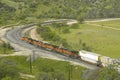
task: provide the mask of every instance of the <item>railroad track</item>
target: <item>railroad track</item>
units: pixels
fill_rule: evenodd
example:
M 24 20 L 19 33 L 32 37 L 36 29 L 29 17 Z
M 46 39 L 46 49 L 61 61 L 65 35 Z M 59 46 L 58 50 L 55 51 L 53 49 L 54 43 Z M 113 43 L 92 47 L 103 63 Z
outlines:
M 95 65 L 90 64 L 76 59 L 72 59 L 66 56 L 61 55 L 55 52 L 53 52 L 40 48 L 37 47 L 27 43 L 21 40 L 22 34 L 22 32 L 26 29 L 34 26 L 35 25 L 37 24 L 28 24 L 30 25 L 26 25 L 19 27 L 17 27 L 11 30 L 10 30 L 7 32 L 6 33 L 4 37 L 6 40 L 12 44 L 14 44 L 14 46 L 12 47 L 16 48 L 17 46 L 17 49 L 21 51 L 26 49 L 30 51 L 31 52 L 33 52 L 34 50 L 35 55 L 46 58 L 54 59 L 59 60 L 71 62 L 73 64 L 80 65 L 87 68 L 92 69 L 98 69 L 100 68 Z M 51 22 L 52 24 L 52 21 L 49 22 L 50 21 L 46 22 L 47 23 L 43 22 L 42 24 L 47 24 Z M 26 53 L 22 53 L 25 54 L 30 53 L 28 52 Z M 55 21 L 56 20 L 53 21 L 54 23 Z M 58 19 L 57 22 L 59 21 Z

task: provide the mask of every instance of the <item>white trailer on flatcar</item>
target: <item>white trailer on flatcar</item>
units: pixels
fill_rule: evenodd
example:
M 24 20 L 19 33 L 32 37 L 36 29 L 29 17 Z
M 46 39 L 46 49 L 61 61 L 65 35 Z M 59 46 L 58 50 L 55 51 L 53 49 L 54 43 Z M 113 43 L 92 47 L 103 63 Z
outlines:
M 101 55 L 91 52 L 85 51 L 86 50 L 82 50 L 80 51 L 79 52 L 79 56 L 80 56 L 82 60 L 89 62 L 89 63 L 98 64 L 99 61 L 100 63 L 101 59 Z

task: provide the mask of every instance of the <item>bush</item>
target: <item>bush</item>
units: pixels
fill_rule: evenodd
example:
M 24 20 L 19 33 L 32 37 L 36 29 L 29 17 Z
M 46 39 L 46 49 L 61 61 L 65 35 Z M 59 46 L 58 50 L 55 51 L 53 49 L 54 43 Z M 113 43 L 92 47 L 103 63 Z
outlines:
M 61 31 L 64 33 L 70 33 L 70 32 L 69 28 L 65 28 Z
M 55 34 L 54 31 L 53 33 L 49 27 L 41 26 L 42 27 L 38 27 L 37 30 L 38 34 L 42 35 L 40 36 L 44 38 L 44 40 L 53 41 L 59 41 L 60 40 L 60 36 Z
M 18 80 L 19 76 L 18 70 L 19 71 L 17 67 L 15 62 L 14 61 L 1 59 L 0 62 L 0 80 L 2 79 L 5 80 L 11 80 L 12 77 L 12 80 L 16 79 L 17 77 L 17 80 Z
M 71 47 L 67 42 L 66 39 L 61 39 L 60 41 L 60 45 L 62 43 L 64 47 L 68 48 L 72 48 Z
M 12 53 L 13 47 L 10 47 L 12 46 L 8 43 L 3 42 L 5 43 L 0 44 L 0 53 L 5 54 L 7 54 Z
M 60 72 L 41 72 L 36 75 L 36 80 L 65 80 L 65 76 L 64 73 Z
M 79 23 L 75 23 L 77 24 L 72 24 L 71 27 L 73 29 L 78 29 L 79 27 Z

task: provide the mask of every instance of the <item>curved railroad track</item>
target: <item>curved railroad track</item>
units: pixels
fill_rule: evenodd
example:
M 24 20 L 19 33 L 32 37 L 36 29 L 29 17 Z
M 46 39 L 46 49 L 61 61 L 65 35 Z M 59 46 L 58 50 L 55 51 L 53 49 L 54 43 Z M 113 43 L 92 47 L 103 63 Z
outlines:
M 10 41 L 10 43 L 16 50 L 17 51 L 22 51 L 29 50 L 22 54 L 25 55 L 29 53 L 29 54 L 33 53 L 32 54 L 34 53 L 35 56 L 38 56 L 46 58 L 55 59 L 65 61 L 72 62 L 70 63 L 75 64 L 83 66 L 90 69 L 96 69 L 100 68 L 96 66 L 82 61 L 76 59 L 72 59 L 68 57 L 61 55 L 55 52 L 53 52 L 43 49 L 37 47 L 27 43 L 21 40 L 22 34 L 22 32 L 26 29 L 31 27 L 31 28 L 35 25 L 37 24 L 28 24 L 30 25 L 26 25 L 18 27 L 15 28 L 10 30 L 7 32 L 6 33 L 4 37 L 9 43 Z M 46 24 L 54 22 L 57 22 L 54 20 L 55 21 L 49 21 L 41 23 L 42 24 Z M 60 21 L 62 20 L 57 20 L 58 23 L 58 21 L 62 22 Z

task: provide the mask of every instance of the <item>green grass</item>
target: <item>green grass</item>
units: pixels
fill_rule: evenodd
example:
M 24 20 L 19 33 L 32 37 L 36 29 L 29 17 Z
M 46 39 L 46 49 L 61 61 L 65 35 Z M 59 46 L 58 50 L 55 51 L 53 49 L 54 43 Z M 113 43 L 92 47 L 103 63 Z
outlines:
M 59 29 L 54 29 L 56 28 L 51 27 L 51 31 L 52 30 L 57 34 L 59 34 L 62 38 L 66 39 L 68 43 L 72 46 L 72 49 L 79 50 L 81 50 L 80 40 L 85 43 L 86 43 L 86 45 L 90 47 L 92 50 L 94 52 L 102 55 L 111 57 L 116 58 L 120 58 L 120 53 L 119 55 L 120 49 L 120 31 L 118 31 L 110 29 L 97 26 L 93 25 L 91 25 L 84 23 L 85 24 L 81 24 L 80 23 L 79 28 L 74 29 L 70 28 L 70 33 L 66 33 L 66 34 L 59 32 Z M 108 20 L 106 23 L 104 22 L 103 21 L 104 25 L 109 26 L 109 23 L 113 23 L 111 24 L 114 25 L 116 28 L 119 24 L 119 21 L 112 21 L 108 22 Z M 103 23 L 101 22 L 100 22 L 101 24 Z M 93 24 L 92 22 L 91 24 Z M 66 27 L 65 25 L 64 27 Z
M 107 26 L 120 29 L 120 20 L 113 20 L 111 21 L 98 22 L 95 22 L 95 24 L 99 24 L 105 26 Z
M 69 75 L 68 71 L 70 66 L 70 63 L 61 61 L 52 60 L 48 59 L 39 58 L 37 59 L 33 62 L 32 63 L 32 75 L 35 75 L 40 72 L 48 72 L 46 73 L 55 72 L 62 72 L 65 76 L 66 79 L 64 80 L 68 80 L 68 73 Z M 7 57 L 3 58 L 8 60 L 9 59 L 15 61 L 17 66 L 20 70 L 22 73 L 31 74 L 29 70 L 30 66 L 29 68 L 29 61 L 27 61 L 27 57 L 20 56 L 18 57 L 19 56 L 16 56 L 12 57 Z M 72 79 L 75 80 L 80 80 L 82 76 L 82 71 L 86 69 L 85 68 L 78 66 L 72 65 Z

